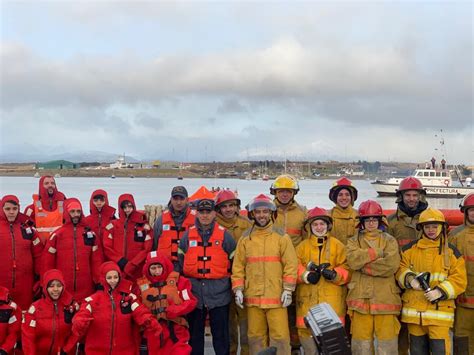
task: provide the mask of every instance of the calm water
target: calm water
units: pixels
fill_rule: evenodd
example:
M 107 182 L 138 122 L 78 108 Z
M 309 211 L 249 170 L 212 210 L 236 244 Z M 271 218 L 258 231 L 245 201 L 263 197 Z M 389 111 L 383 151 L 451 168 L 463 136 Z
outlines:
M 183 185 L 187 188 L 190 195 L 203 185 L 210 189 L 214 187 L 229 188 L 238 192 L 243 205 L 247 204 L 250 199 L 260 193 L 268 194 L 272 181 L 228 179 L 185 179 L 180 181 L 175 178 L 92 178 L 63 177 L 55 179 L 59 190 L 65 193 L 67 197 L 77 197 L 86 209 L 88 209 L 90 195 L 94 189 L 103 189 L 108 192 L 110 204 L 116 206 L 119 195 L 123 193 L 132 193 L 139 208 L 147 204 L 167 204 L 172 186 Z M 329 209 L 333 204 L 328 198 L 328 192 L 334 180 L 302 180 L 300 184 L 300 191 L 296 197 L 297 201 L 310 208 L 317 205 Z M 14 194 L 18 197 L 23 208 L 32 202 L 32 194 L 37 193 L 39 179 L 32 177 L 0 177 L 0 196 L 8 194 Z M 356 206 L 362 201 L 369 199 L 375 199 L 386 209 L 395 208 L 395 198 L 387 197 L 379 198 L 368 180 L 355 180 L 355 185 L 359 191 L 359 195 Z M 457 209 L 461 199 L 438 199 L 430 198 L 429 202 L 431 206 L 436 208 Z

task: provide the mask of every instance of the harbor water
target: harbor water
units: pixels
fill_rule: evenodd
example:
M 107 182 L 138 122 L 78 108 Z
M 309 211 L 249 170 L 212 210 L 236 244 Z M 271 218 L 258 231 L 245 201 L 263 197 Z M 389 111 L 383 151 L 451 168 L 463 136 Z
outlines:
M 144 205 L 167 205 L 172 187 L 180 184 L 186 187 L 190 195 L 201 186 L 205 186 L 209 189 L 216 188 L 228 188 L 233 191 L 237 191 L 243 207 L 258 194 L 263 193 L 268 194 L 272 181 L 229 179 L 189 179 L 179 180 L 175 178 L 116 178 L 63 177 L 56 178 L 57 188 L 68 197 L 76 197 L 81 201 L 87 214 L 89 201 L 92 190 L 103 189 L 108 192 L 110 205 L 116 206 L 120 193 L 133 193 L 138 208 L 143 208 Z M 316 206 L 331 208 L 333 204 L 328 197 L 328 192 L 335 179 L 328 180 L 299 180 L 300 190 L 295 199 L 300 203 L 309 208 Z M 30 177 L 9 177 L 0 177 L 0 197 L 9 194 L 15 194 L 20 200 L 22 209 L 32 202 L 32 194 L 38 193 L 38 178 Z M 361 201 L 373 199 L 379 202 L 384 209 L 392 209 L 396 207 L 394 197 L 378 197 L 369 180 L 354 180 L 354 184 L 358 190 L 359 197 L 355 204 L 356 208 Z M 443 198 L 427 198 L 430 206 L 442 209 L 457 209 L 461 199 Z

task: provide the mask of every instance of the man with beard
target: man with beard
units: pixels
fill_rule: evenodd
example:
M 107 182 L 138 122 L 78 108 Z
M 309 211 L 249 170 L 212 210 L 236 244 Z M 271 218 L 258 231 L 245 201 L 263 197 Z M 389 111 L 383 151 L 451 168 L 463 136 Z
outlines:
M 290 354 L 291 350 L 287 308 L 292 303 L 292 294 L 296 288 L 297 266 L 297 260 L 295 250 L 288 235 L 284 234 L 275 227 L 273 222 L 275 215 L 276 207 L 269 197 L 260 194 L 251 201 L 248 206 L 249 215 L 253 222 L 252 227 L 244 233 L 238 244 L 232 271 L 232 288 L 234 292 L 236 305 L 242 308 L 247 306 L 248 324 L 248 334 L 250 353 L 255 354 L 269 346 L 276 346 L 278 354 Z
M 154 236 L 152 250 L 155 250 L 168 257 L 173 263 L 175 267 L 178 262 L 178 248 L 179 242 L 185 231 L 195 224 L 195 211 L 189 208 L 188 197 L 188 192 L 184 186 L 175 186 L 171 192 L 171 197 L 168 206 L 168 210 L 164 211 L 161 216 L 156 219 L 154 226 Z
M 410 176 L 401 181 L 396 193 L 397 197 L 396 202 L 398 205 L 396 212 L 388 216 L 388 233 L 396 239 L 400 248 L 415 240 L 419 239 L 419 235 L 416 227 L 421 213 L 428 208 L 428 204 L 425 197 L 427 193 L 419 180 Z M 399 355 L 408 355 L 408 332 L 406 323 L 402 323 L 399 335 Z
M 216 220 L 218 224 L 225 228 L 232 236 L 237 243 L 245 231 L 251 227 L 251 222 L 245 217 L 239 214 L 241 201 L 237 197 L 234 192 L 227 190 L 221 190 L 216 197 L 216 209 L 217 215 Z M 241 355 L 245 355 L 249 354 L 247 331 L 247 315 L 246 310 L 236 306 L 232 301 L 230 308 L 229 321 L 231 342 L 230 347 L 230 354 L 237 354 L 237 349 L 240 341 Z
M 65 201 L 65 211 L 64 216 L 65 224 L 51 235 L 45 246 L 43 257 L 43 270 L 58 269 L 63 273 L 65 281 L 65 285 L 76 301 L 81 301 L 94 292 L 94 287 L 99 281 L 99 268 L 102 263 L 102 255 L 99 249 L 97 237 L 93 231 L 85 224 L 81 205 L 78 199 L 72 198 Z
M 44 175 L 39 181 L 39 194 L 33 194 L 33 204 L 27 206 L 24 212 L 33 222 L 43 244 L 44 244 L 51 234 L 62 225 L 63 217 L 65 195 L 57 190 L 56 184 L 53 176 Z
M 270 193 L 275 196 L 274 202 L 277 209 L 276 218 L 274 222 L 275 226 L 281 228 L 290 238 L 295 249 L 300 244 L 302 240 L 306 238 L 303 232 L 305 222 L 307 214 L 306 206 L 302 206 L 295 201 L 295 196 L 299 190 L 299 186 L 295 177 L 285 174 L 277 177 L 270 188 Z M 296 354 L 300 346 L 298 331 L 296 325 L 296 306 L 293 304 L 288 307 L 288 315 L 290 331 L 291 345 Z
M 196 208 L 197 212 L 196 225 L 189 228 L 180 241 L 178 253 L 179 259 L 179 272 L 191 280 L 192 290 L 198 301 L 196 309 L 188 314 L 188 319 L 191 337 L 189 343 L 192 348 L 192 355 L 204 355 L 204 333 L 206 317 L 208 313 L 213 341 L 213 347 L 216 355 L 229 355 L 229 305 L 232 300 L 230 278 L 231 262 L 234 255 L 236 244 L 231 235 L 221 226 L 215 222 L 215 206 L 213 200 L 203 199 L 198 202 Z

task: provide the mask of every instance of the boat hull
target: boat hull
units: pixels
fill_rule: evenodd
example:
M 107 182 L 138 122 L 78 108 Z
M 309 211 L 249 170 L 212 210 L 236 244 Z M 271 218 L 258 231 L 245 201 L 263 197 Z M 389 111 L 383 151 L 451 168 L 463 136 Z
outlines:
M 449 198 L 459 198 L 463 197 L 468 194 L 474 192 L 474 187 L 464 187 L 452 186 L 448 187 L 438 186 L 424 186 L 428 197 Z M 398 184 L 391 184 L 380 182 L 372 182 L 372 184 L 379 196 L 395 196 L 398 188 Z

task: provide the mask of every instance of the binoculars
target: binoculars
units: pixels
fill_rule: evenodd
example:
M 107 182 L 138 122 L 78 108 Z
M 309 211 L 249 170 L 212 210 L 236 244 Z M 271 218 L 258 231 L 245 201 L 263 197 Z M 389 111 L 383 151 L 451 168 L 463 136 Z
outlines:
M 310 261 L 307 265 L 307 267 L 306 267 L 308 271 L 313 271 L 317 273 L 322 273 L 322 271 L 330 266 L 330 263 L 316 264 L 314 262 Z

